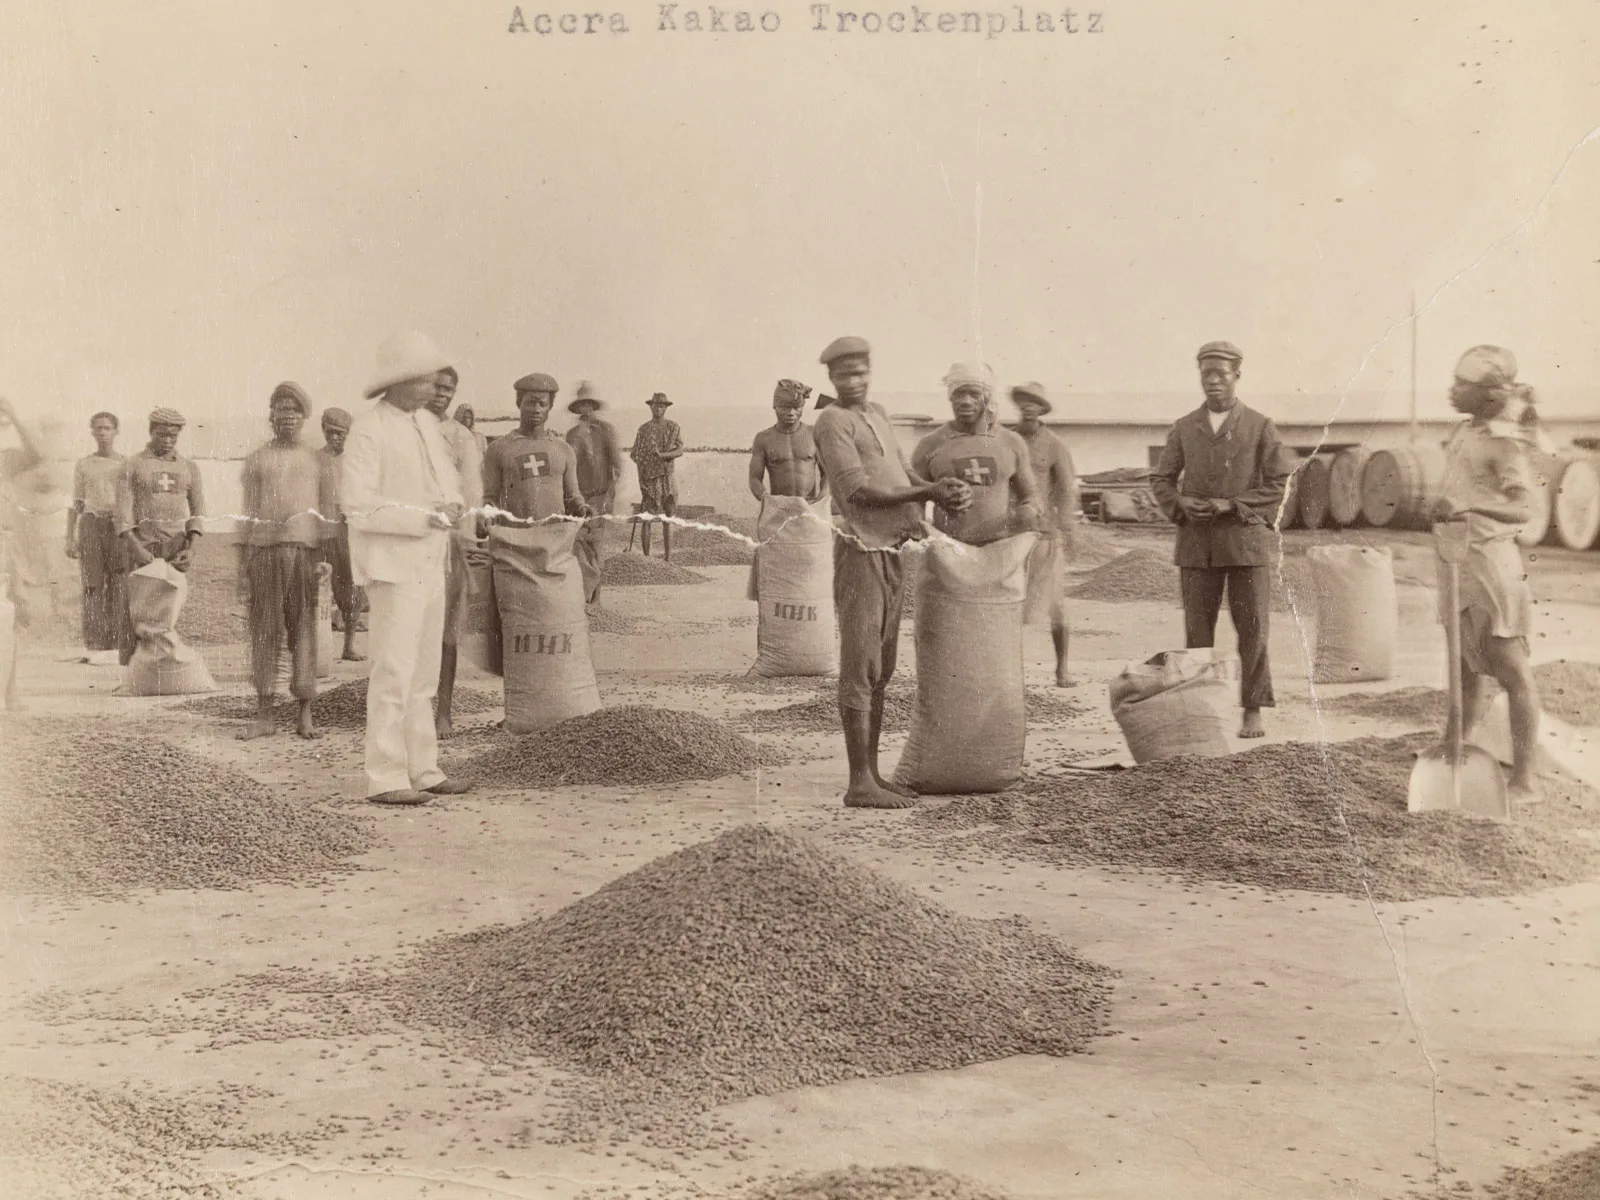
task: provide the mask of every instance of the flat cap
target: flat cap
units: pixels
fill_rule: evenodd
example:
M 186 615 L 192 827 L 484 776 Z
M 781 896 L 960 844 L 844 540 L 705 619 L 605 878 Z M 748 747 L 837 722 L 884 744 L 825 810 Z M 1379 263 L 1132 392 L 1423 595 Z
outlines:
M 1242 352 L 1230 342 L 1224 341 L 1211 341 L 1201 347 L 1196 356 L 1197 362 L 1206 358 L 1219 358 L 1238 364 L 1242 363 Z
M 353 421 L 351 414 L 342 408 L 331 407 L 324 410 L 321 417 L 321 425 L 325 428 L 333 428 L 347 431 L 351 428 Z
M 310 418 L 312 411 L 312 405 L 309 396 L 301 386 L 291 381 L 283 381 L 275 387 L 269 399 L 269 407 L 280 399 L 285 398 L 294 400 L 303 417 Z
M 149 425 L 155 425 L 159 424 L 180 427 L 186 425 L 186 418 L 175 409 L 168 407 L 157 407 L 149 413 Z
M 555 393 L 559 391 L 559 385 L 553 377 L 543 372 L 534 372 L 518 379 L 513 386 L 516 393 L 531 392 L 544 392 Z
M 846 336 L 833 340 L 821 353 L 819 360 L 825 367 L 840 358 L 848 356 L 870 356 L 870 346 L 865 339 L 854 336 Z
M 1010 394 L 1014 403 L 1027 399 L 1042 406 L 1046 413 L 1053 411 L 1053 405 L 1044 386 L 1035 380 L 1012 386 Z

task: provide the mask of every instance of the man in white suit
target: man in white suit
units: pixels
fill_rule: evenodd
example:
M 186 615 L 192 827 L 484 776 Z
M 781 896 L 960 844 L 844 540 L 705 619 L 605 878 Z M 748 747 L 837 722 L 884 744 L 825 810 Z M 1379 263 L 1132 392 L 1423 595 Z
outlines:
M 437 421 L 425 411 L 441 373 L 453 365 L 429 337 L 412 331 L 389 338 L 378 350 L 377 369 L 364 394 L 379 403 L 354 419 L 343 453 L 342 501 L 349 527 L 353 580 L 367 589 L 370 603 L 369 656 L 371 661 L 365 742 L 368 801 L 388 805 L 421 805 L 432 795 L 459 795 L 469 788 L 439 770 L 433 706 L 439 675 L 446 602 L 446 578 L 450 533 L 465 511 L 461 482 Z

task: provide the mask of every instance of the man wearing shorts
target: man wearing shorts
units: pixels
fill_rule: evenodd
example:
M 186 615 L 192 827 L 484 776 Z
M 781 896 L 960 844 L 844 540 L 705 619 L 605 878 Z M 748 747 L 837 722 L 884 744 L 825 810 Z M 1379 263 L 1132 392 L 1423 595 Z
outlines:
M 1070 554 L 1077 509 L 1076 480 L 1072 459 L 1064 440 L 1042 424 L 1042 417 L 1053 409 L 1043 384 L 1029 382 L 1011 388 L 1011 400 L 1020 412 L 1019 421 L 1010 427 L 1026 443 L 1040 502 L 1040 539 L 1030 558 L 1025 621 L 1031 625 L 1047 619 L 1050 627 L 1056 662 L 1055 678 L 1057 687 L 1073 686 L 1068 672 L 1069 626 L 1063 595 L 1063 566 Z
M 834 545 L 834 597 L 840 632 L 839 704 L 849 766 L 849 782 L 843 799 L 846 807 L 903 808 L 914 802 L 912 797 L 889 786 L 877 767 L 885 691 L 894 671 L 904 595 L 904 562 L 900 547 L 923 534 L 922 505 L 930 499 L 947 512 L 959 512 L 971 502 L 970 490 L 959 478 L 930 482 L 912 475 L 883 408 L 866 400 L 870 378 L 870 347 L 859 337 L 843 337 L 829 344 L 820 357 L 838 397 L 818 414 L 815 435 L 818 454 L 840 524 Z
M 1537 422 L 1530 388 L 1516 381 L 1517 364 L 1510 351 L 1494 346 L 1477 346 L 1467 352 L 1458 363 L 1450 396 L 1453 408 L 1469 417 L 1446 442 L 1446 474 L 1431 514 L 1434 522 L 1465 521 L 1469 552 L 1459 567 L 1463 729 L 1470 732 L 1484 707 L 1483 679 L 1492 676 L 1507 692 L 1513 751 L 1509 793 L 1524 804 L 1538 798 L 1535 771 L 1540 705 L 1529 657 L 1532 599 L 1515 536 L 1533 513 L 1533 490 L 1526 449 L 1537 440 Z
M 676 504 L 675 461 L 684 453 L 679 425 L 665 418 L 666 409 L 672 403 L 664 393 L 656 392 L 647 403 L 653 416 L 638 429 L 631 456 L 636 464 L 641 494 L 640 513 L 673 516 Z M 669 521 L 662 523 L 664 559 L 670 563 L 671 545 L 671 525 Z M 640 527 L 642 553 L 649 557 L 651 522 L 645 522 Z

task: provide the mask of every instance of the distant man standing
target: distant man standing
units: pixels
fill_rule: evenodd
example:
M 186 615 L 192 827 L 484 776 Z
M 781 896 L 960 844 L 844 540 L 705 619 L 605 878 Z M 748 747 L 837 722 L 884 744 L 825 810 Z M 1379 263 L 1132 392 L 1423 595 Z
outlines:
M 475 443 L 478 447 L 480 459 L 487 449 L 488 442 L 486 436 L 475 429 L 475 411 L 472 405 L 464 402 L 457 406 L 454 415 L 454 420 L 465 427 L 471 433 Z
M 838 397 L 818 414 L 815 432 L 818 455 L 839 519 L 834 554 L 834 597 L 840 632 L 839 704 L 849 766 L 849 781 L 843 801 L 847 807 L 900 808 L 911 806 L 914 798 L 886 783 L 877 767 L 885 692 L 894 671 L 904 594 L 903 544 L 923 536 L 922 505 L 930 499 L 947 512 L 958 512 L 972 500 L 967 484 L 954 478 L 930 482 L 912 475 L 883 408 L 867 400 L 870 377 L 870 346 L 860 337 L 843 337 L 827 345 L 820 357 Z
M 647 403 L 653 416 L 638 429 L 631 455 L 637 467 L 641 494 L 641 513 L 673 517 L 676 508 L 675 462 L 684 452 L 680 427 L 674 422 L 666 419 L 666 410 L 672 403 L 664 393 L 656 392 Z M 662 522 L 664 560 L 671 562 L 671 522 Z M 646 557 L 650 552 L 651 522 L 641 524 L 641 549 Z
M 294 382 L 281 382 L 270 395 L 269 413 L 274 439 L 245 457 L 241 473 L 243 513 L 248 526 L 240 546 L 240 583 L 248 613 L 257 714 L 237 736 L 245 741 L 276 733 L 273 711 L 280 653 L 286 640 L 292 666 L 290 691 L 298 706 L 296 733 L 305 740 L 323 736 L 315 726 L 312 709 L 316 694 L 317 594 L 324 539 L 337 506 L 333 469 L 323 456 L 300 443 L 300 433 L 313 408 L 307 393 Z
M 447 738 L 453 735 L 453 688 L 457 665 L 457 645 L 469 603 L 468 553 L 473 544 L 478 518 L 477 512 L 483 501 L 482 458 L 469 426 L 445 417 L 458 386 L 459 378 L 453 367 L 439 373 L 434 395 L 426 404 L 426 410 L 440 422 L 440 431 L 451 452 L 467 511 L 451 535 L 446 587 L 446 609 L 440 672 L 435 705 L 436 737 Z
M 968 486 L 972 502 L 958 512 L 935 511 L 934 527 L 957 541 L 978 547 L 1038 527 L 1038 501 L 1027 446 L 1018 435 L 991 422 L 988 404 L 994 391 L 993 377 L 985 367 L 957 363 L 944 378 L 953 415 L 950 422 L 921 439 L 911 457 L 912 474 L 929 480 L 958 479 Z
M 1242 739 L 1264 736 L 1260 709 L 1275 705 L 1268 658 L 1272 527 L 1294 464 L 1271 420 L 1238 402 L 1236 392 L 1243 354 L 1229 342 L 1210 342 L 1197 355 L 1204 405 L 1175 422 L 1151 479 L 1154 498 L 1177 527 L 1175 560 L 1179 569 L 1188 648 L 1212 647 L 1224 590 L 1237 634 L 1241 664 Z
M 18 441 L 18 447 L 0 452 L 0 505 L 7 511 L 0 511 L 0 598 L 13 600 L 11 627 L 7 632 L 12 637 L 12 651 L 0 665 L 3 675 L 3 707 L 10 711 L 21 711 L 23 706 L 17 678 L 16 629 L 21 622 L 13 591 L 20 573 L 16 526 L 13 520 L 14 490 L 20 477 L 38 468 L 44 459 L 40 446 L 32 430 L 19 419 L 12 402 L 0 396 L 0 432 L 11 429 Z
M 589 381 L 582 381 L 567 409 L 578 417 L 578 423 L 566 433 L 566 440 L 576 456 L 578 480 L 584 502 L 594 515 L 583 527 L 576 542 L 575 551 L 583 577 L 586 604 L 599 603 L 603 560 L 604 516 L 614 512 L 615 492 L 623 470 L 621 453 L 614 427 L 598 416 L 603 404 Z
M 1064 440 L 1042 424 L 1042 417 L 1053 409 L 1043 385 L 1031 381 L 1012 388 L 1011 397 L 1021 417 L 1012 428 L 1026 444 L 1041 504 L 1040 539 L 1029 561 L 1027 614 L 1030 620 L 1042 614 L 1049 620 L 1056 661 L 1056 686 L 1073 686 L 1068 671 L 1069 627 L 1064 600 L 1063 565 L 1072 552 L 1077 509 L 1076 478 L 1072 460 Z
M 362 604 L 361 590 L 354 583 L 350 553 L 349 532 L 342 505 L 342 477 L 344 445 L 353 421 L 348 411 L 335 407 L 323 410 L 321 428 L 325 444 L 319 453 L 332 480 L 335 492 L 334 527 L 326 536 L 324 551 L 332 570 L 331 582 L 334 604 L 339 615 L 343 636 L 342 661 L 363 662 L 366 658 L 355 650 L 354 639 L 360 627 Z
M 470 788 L 439 770 L 433 702 L 438 683 L 445 616 L 445 585 L 451 534 L 466 510 L 452 455 L 435 418 L 421 410 L 437 393 L 439 374 L 452 364 L 426 334 L 408 333 L 392 337 L 379 348 L 376 371 L 364 394 L 380 402 L 353 422 L 344 451 L 342 502 L 350 530 L 353 577 L 370 592 L 370 668 L 365 750 L 368 801 L 388 805 L 421 805 L 433 795 L 459 795 Z
M 82 632 L 90 663 L 115 662 L 122 611 L 126 604 L 125 588 L 126 552 L 115 531 L 116 485 L 127 459 L 114 449 L 120 422 L 111 412 L 98 412 L 89 422 L 97 451 L 77 461 L 74 471 L 72 505 L 68 508 L 65 553 L 79 562 L 82 591 Z
M 202 481 L 195 463 L 176 454 L 177 441 L 186 422 L 183 415 L 170 407 L 157 407 L 149 416 L 149 441 L 145 448 L 126 461 L 118 480 L 116 496 L 116 523 L 119 536 L 124 540 L 132 570 L 145 566 L 160 557 L 180 571 L 185 573 L 192 564 L 194 545 L 201 535 L 204 513 Z M 131 661 L 136 644 L 131 616 L 124 603 L 119 641 L 119 658 L 123 666 Z
M 536 522 L 564 515 L 584 517 L 591 515 L 580 490 L 576 455 L 569 445 L 546 427 L 559 386 L 552 377 L 539 371 L 519 379 L 514 385 L 520 418 L 519 429 L 492 442 L 484 461 L 483 476 L 485 501 L 521 521 Z

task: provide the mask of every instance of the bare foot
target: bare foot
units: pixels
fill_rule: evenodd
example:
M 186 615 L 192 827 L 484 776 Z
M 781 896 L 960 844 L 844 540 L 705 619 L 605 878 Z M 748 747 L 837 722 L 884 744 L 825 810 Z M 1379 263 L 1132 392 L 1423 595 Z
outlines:
M 366 661 L 365 656 L 359 653 L 351 646 L 347 646 L 343 651 L 341 655 L 341 660 L 349 662 L 361 662 Z
M 1071 688 L 1076 686 L 1076 681 L 1064 672 L 1058 672 L 1055 681 L 1055 686 L 1059 688 Z
M 844 795 L 843 802 L 846 807 L 878 809 L 903 809 L 912 807 L 916 804 L 914 799 L 879 786 L 875 781 L 870 781 L 860 787 L 851 787 Z
M 1243 716 L 1242 725 L 1237 736 L 1243 739 L 1256 739 L 1264 737 L 1265 733 L 1260 711 L 1255 709 L 1245 709 Z
M 436 737 L 441 740 L 452 738 L 454 733 L 452 721 L 448 718 L 437 718 L 435 724 Z
M 269 717 L 257 717 L 235 736 L 240 740 L 251 740 L 262 737 L 274 735 L 277 731 L 275 721 Z
M 916 800 L 918 793 L 913 789 L 903 785 L 898 785 L 874 773 L 874 780 L 879 787 L 896 795 Z

